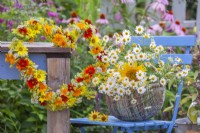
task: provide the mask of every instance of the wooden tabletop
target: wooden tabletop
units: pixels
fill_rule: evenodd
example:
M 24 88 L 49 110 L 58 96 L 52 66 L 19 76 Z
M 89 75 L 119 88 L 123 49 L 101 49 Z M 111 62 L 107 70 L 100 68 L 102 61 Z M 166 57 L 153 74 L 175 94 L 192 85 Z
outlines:
M 63 48 L 55 47 L 54 48 L 53 43 L 41 42 L 36 42 L 30 43 L 26 42 L 23 44 L 27 47 L 28 47 L 29 54 L 30 53 L 71 53 L 71 49 L 69 48 Z M 0 52 L 8 52 L 9 48 L 8 48 L 11 42 L 1 42 L 0 47 Z

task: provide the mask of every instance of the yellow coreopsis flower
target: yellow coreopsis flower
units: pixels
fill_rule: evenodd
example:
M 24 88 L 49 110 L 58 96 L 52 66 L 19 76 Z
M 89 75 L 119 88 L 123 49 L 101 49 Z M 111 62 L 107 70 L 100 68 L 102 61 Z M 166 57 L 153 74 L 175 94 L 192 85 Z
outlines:
M 45 81 L 46 77 L 46 72 L 42 70 L 37 70 L 34 75 L 35 78 L 40 82 L 41 82 Z
M 91 40 L 90 41 L 90 46 L 95 46 L 97 43 L 99 46 L 98 42 L 99 44 L 100 40 L 98 36 L 92 36 Z
M 22 56 L 27 56 L 28 54 L 28 49 L 23 45 L 21 41 L 18 41 L 17 45 L 14 50 L 15 51 L 16 51 L 18 55 L 24 57 Z
M 108 120 L 108 115 L 103 114 L 99 116 L 100 121 L 105 122 L 109 121 Z
M 76 98 L 74 96 L 73 98 L 69 98 L 68 102 L 67 100 L 67 105 L 70 107 L 74 106 L 76 102 Z
M 99 119 L 99 112 L 95 111 L 92 111 L 89 115 L 89 120 L 94 121 L 98 121 Z

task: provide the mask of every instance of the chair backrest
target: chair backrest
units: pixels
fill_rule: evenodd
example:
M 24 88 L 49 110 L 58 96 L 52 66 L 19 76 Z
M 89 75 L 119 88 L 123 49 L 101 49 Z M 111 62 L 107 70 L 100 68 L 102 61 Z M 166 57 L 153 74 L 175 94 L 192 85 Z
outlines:
M 182 60 L 181 64 L 185 65 L 188 64 L 188 65 L 192 63 L 192 54 L 190 54 L 190 51 L 191 47 L 195 45 L 196 41 L 196 36 L 195 36 L 189 35 L 191 36 L 154 36 L 153 38 L 155 42 L 156 45 L 161 45 L 165 47 L 185 47 L 185 53 L 181 54 L 175 54 L 177 53 L 170 54 L 166 54 L 161 56 L 160 58 L 164 60 L 168 58 L 169 57 L 175 58 L 178 57 L 182 59 Z M 180 102 L 183 85 L 183 78 L 182 78 L 178 88 L 178 91 L 176 95 L 176 99 L 174 109 L 173 115 L 172 119 L 173 123 L 175 122 L 178 110 L 178 107 Z M 134 43 L 139 44 L 142 46 L 149 46 L 151 42 L 151 39 L 146 39 L 142 37 L 132 37 L 131 40 L 131 44 Z

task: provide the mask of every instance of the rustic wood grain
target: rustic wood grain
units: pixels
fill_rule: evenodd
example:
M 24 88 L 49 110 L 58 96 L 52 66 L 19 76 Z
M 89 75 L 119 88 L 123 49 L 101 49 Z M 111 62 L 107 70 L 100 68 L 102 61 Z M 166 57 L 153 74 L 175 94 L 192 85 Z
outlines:
M 47 58 L 47 67 L 48 77 L 47 82 L 48 80 L 48 85 L 55 91 L 60 88 L 58 86 L 64 83 L 69 83 L 70 81 L 70 59 L 68 58 L 54 58 L 50 57 L 52 58 Z M 70 111 L 69 109 L 65 109 L 67 110 L 52 112 L 53 111 L 48 111 L 47 114 L 47 133 L 70 133 Z
M 28 47 L 29 53 L 70 53 L 71 51 L 71 49 L 69 48 L 65 48 L 55 47 L 54 48 L 53 43 L 41 42 L 35 42 L 31 43 L 25 42 L 24 45 Z M 1 42 L 0 47 L 0 52 L 8 52 L 9 49 L 8 48 L 11 42 Z

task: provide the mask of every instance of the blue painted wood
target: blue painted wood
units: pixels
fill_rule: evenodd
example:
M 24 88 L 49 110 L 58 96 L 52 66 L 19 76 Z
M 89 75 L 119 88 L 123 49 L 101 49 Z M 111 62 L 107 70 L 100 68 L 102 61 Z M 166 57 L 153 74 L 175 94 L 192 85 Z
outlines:
M 9 63 L 5 62 L 5 53 L 0 53 L 0 79 L 7 79 L 9 80 L 14 79 L 18 80 L 16 79 L 20 79 L 20 76 L 18 70 L 15 68 L 14 67 L 12 68 L 9 67 Z M 46 55 L 44 54 L 31 54 L 29 55 L 31 60 L 35 62 L 38 66 L 38 68 L 45 70 L 47 70 Z
M 84 127 L 80 127 L 81 133 L 86 133 L 86 131 Z
M 109 116 L 108 121 L 108 122 L 92 121 L 91 121 L 87 118 L 71 118 L 70 121 L 73 125 L 73 123 L 94 125 L 108 126 L 121 127 L 127 128 L 140 127 L 137 129 L 141 129 L 144 128 L 144 122 L 134 122 L 122 121 L 118 119 L 113 116 Z M 165 124 L 170 125 L 171 123 L 170 121 L 154 120 L 147 120 L 146 122 L 145 120 L 145 125 L 149 127 L 153 127 L 156 122 L 157 124 L 157 125 L 161 126 Z
M 178 64 L 191 64 L 192 62 L 192 54 L 165 54 L 161 55 L 160 59 L 164 61 L 165 62 L 167 62 L 169 57 L 173 58 L 174 62 L 171 63 L 174 64 L 175 63 L 175 58 L 177 58 L 177 57 L 182 59 L 182 62 L 178 63 L 176 62 Z
M 192 35 L 188 35 L 186 36 L 155 36 L 153 37 L 155 42 L 158 47 L 158 45 L 169 46 L 194 46 L 196 42 L 196 37 Z M 151 41 L 151 39 L 146 39 L 142 37 L 137 37 L 133 36 L 135 37 L 131 37 L 131 44 L 134 43 L 140 44 L 142 46 L 146 46 L 150 45 Z

